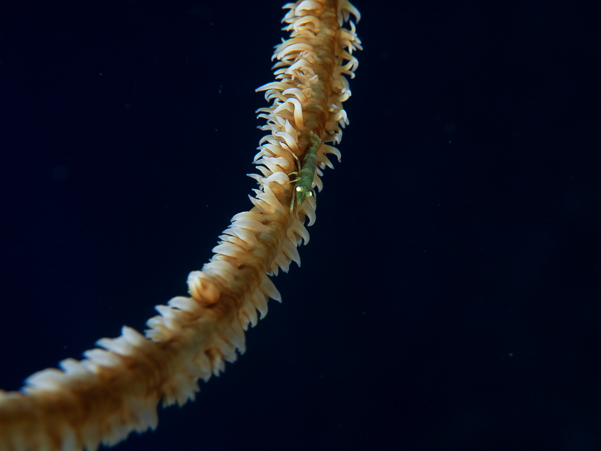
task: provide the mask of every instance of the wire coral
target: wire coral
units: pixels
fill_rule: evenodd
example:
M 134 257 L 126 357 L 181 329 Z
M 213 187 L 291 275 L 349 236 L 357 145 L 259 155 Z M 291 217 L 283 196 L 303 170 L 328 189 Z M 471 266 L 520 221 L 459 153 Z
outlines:
M 225 370 L 225 361 L 232 362 L 245 350 L 245 330 L 258 322 L 257 309 L 262 317 L 267 313 L 268 298 L 280 301 L 281 297 L 268 275 L 277 275 L 279 268 L 287 272 L 291 261 L 301 264 L 297 247 L 310 239 L 303 222 L 308 217 L 310 226 L 315 220 L 315 198 L 307 195 L 290 208 L 295 185 L 294 174 L 311 167 L 314 185 L 321 191 L 323 168 L 333 166 L 327 155 L 340 156 L 339 150 L 325 143 L 339 143 L 348 118 L 341 104 L 351 95 L 346 76 L 353 77 L 358 64 L 352 52 L 362 47 L 351 21 L 349 29 L 343 27 L 353 14 L 359 21 L 359 12 L 346 0 L 306 0 L 285 5 L 284 29 L 291 32 L 290 38 L 275 47 L 275 81 L 259 87 L 272 106 L 256 111 L 267 122 L 261 128 L 269 133 L 260 141 L 259 151 L 254 160 L 260 173 L 251 175 L 260 185 L 250 199 L 254 206 L 250 211 L 237 214 L 223 233 L 211 259 L 201 270 L 191 272 L 188 278 L 189 297 L 178 296 L 155 308 L 160 314 L 148 320 L 145 335 L 125 326 L 120 337 L 98 339 L 99 347 L 85 352 L 83 360 L 67 359 L 59 363 L 60 369 L 47 369 L 31 375 L 20 392 L 0 392 L 0 450 L 43 450 L 97 449 L 100 443 L 113 446 L 133 431 L 141 432 L 157 426 L 157 405 L 183 404 L 196 397 L 199 378 L 205 381 Z

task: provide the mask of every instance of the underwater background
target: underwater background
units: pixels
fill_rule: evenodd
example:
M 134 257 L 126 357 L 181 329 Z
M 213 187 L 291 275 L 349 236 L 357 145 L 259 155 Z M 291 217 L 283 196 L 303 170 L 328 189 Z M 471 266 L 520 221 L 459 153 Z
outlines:
M 343 162 L 326 173 L 309 245 L 300 249 L 302 266 L 274 279 L 284 304 L 271 301 L 269 315 L 247 334 L 247 352 L 221 376 L 203 384 L 195 402 L 159 411 L 159 429 L 124 441 L 115 450 L 229 449 L 576 450 L 601 450 L 601 87 L 601 4 L 597 1 L 519 0 L 500 2 L 422 1 L 353 3 L 364 15 L 357 28 L 364 47 L 346 108 L 351 122 L 339 147 Z M 272 49 L 281 39 L 282 2 L 131 1 L 14 3 L 0 5 L 0 153 L 2 273 L 0 285 L 0 388 L 16 391 L 28 375 L 92 348 L 97 338 L 118 336 L 124 324 L 143 331 L 145 321 L 156 314 L 153 307 L 187 291 L 186 274 L 203 266 L 233 214 L 250 208 L 252 160 L 261 137 L 254 111 L 267 104 L 256 88 L 272 80 Z

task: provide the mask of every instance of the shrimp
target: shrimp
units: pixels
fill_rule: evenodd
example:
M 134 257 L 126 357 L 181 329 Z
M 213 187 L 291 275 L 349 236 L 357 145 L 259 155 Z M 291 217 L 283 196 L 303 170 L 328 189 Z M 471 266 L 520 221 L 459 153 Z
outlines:
M 321 144 L 321 139 L 311 130 L 310 135 L 312 145 L 304 157 L 302 168 L 297 172 L 293 172 L 288 175 L 297 175 L 296 179 L 290 181 L 296 184 L 293 192 L 290 210 L 292 212 L 296 197 L 297 206 L 300 206 L 305 201 L 306 197 L 315 197 L 315 193 L 312 187 L 317 165 L 317 151 Z

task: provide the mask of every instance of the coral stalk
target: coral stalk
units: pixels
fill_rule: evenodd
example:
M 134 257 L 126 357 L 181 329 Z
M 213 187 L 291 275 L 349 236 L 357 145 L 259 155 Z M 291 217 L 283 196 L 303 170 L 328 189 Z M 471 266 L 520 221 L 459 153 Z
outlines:
M 251 175 L 260 185 L 250 199 L 254 206 L 250 211 L 237 214 L 222 235 L 211 259 L 200 271 L 194 271 L 188 276 L 189 297 L 176 297 L 156 308 L 160 314 L 148 320 L 145 336 L 125 326 L 121 336 L 113 339 L 103 338 L 97 342 L 98 348 L 86 351 L 84 360 L 67 359 L 59 363 L 60 369 L 47 369 L 31 375 L 19 392 L 0 392 L 0 450 L 46 450 L 97 449 L 99 444 L 114 445 L 133 431 L 141 432 L 157 426 L 157 405 L 183 404 L 194 399 L 199 389 L 197 381 L 217 375 L 245 349 L 245 329 L 258 323 L 257 309 L 263 317 L 267 312 L 267 298 L 282 299 L 268 276 L 288 270 L 291 260 L 301 264 L 297 247 L 310 239 L 303 220 L 308 216 L 310 226 L 315 220 L 315 199 L 311 197 L 290 209 L 294 185 L 291 174 L 300 171 L 314 133 L 322 141 L 317 150 L 317 166 L 312 183 L 322 189 L 321 175 L 326 166 L 332 167 L 328 154 L 340 156 L 339 150 L 325 143 L 339 143 L 348 118 L 341 104 L 351 95 L 345 75 L 352 77 L 358 62 L 351 53 L 361 47 L 352 22 L 349 29 L 341 27 L 353 15 L 359 20 L 359 12 L 346 0 L 305 0 L 283 6 L 288 10 L 283 20 L 292 36 L 276 47 L 274 54 L 276 81 L 259 88 L 273 105 L 258 110 L 258 116 L 268 122 L 261 128 L 269 133 L 261 140 L 259 151 L 254 160 L 260 173 Z

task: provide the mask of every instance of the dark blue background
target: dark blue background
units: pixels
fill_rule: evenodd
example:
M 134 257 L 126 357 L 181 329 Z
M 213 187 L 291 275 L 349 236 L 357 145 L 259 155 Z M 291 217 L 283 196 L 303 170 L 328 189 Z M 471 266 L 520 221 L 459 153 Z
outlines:
M 364 17 L 357 29 L 365 47 L 347 108 L 351 123 L 342 142 L 343 163 L 326 173 L 310 244 L 300 250 L 303 267 L 275 280 L 285 304 L 271 303 L 269 316 L 247 335 L 248 352 L 205 386 L 195 403 L 161 412 L 158 431 L 129 438 L 118 450 L 228 449 L 601 450 L 601 330 L 601 157 L 601 4 L 597 1 L 522 0 L 474 3 L 454 1 L 356 2 Z M 252 160 L 260 136 L 254 111 L 266 103 L 253 89 L 271 80 L 271 47 L 280 40 L 281 2 L 137 1 L 3 5 L 0 16 L 0 152 L 2 276 L 0 296 L 0 388 L 17 390 L 26 376 L 93 347 L 96 338 L 117 336 L 123 323 L 141 330 L 157 304 L 186 293 L 186 274 L 201 267 L 233 214 L 250 208 Z

